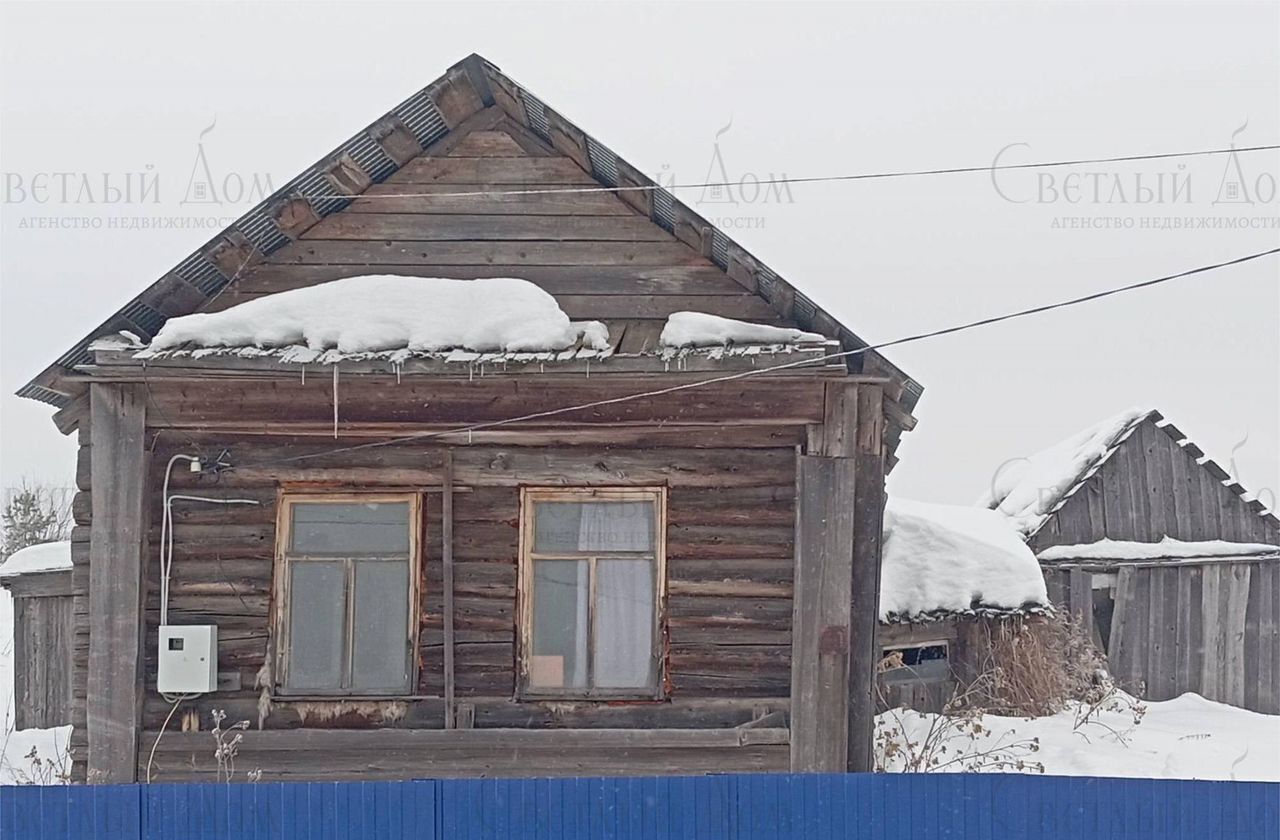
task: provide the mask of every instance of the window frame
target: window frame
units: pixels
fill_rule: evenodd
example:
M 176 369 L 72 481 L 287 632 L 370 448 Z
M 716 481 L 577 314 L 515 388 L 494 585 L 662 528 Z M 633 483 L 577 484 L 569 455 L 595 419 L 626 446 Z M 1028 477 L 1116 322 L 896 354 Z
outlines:
M 666 553 L 667 531 L 667 488 L 663 486 L 636 487 L 522 487 L 520 491 L 518 584 L 517 589 L 518 627 L 518 664 L 515 696 L 517 700 L 658 700 L 666 698 L 666 625 L 667 591 Z M 585 560 L 589 563 L 588 654 L 588 674 L 594 657 L 595 639 L 595 565 L 599 558 L 624 557 L 635 552 L 599 552 L 595 555 L 539 554 L 534 552 L 535 524 L 535 504 L 541 502 L 560 502 L 583 503 L 592 501 L 649 502 L 655 506 L 653 555 L 655 588 L 652 630 L 652 647 L 654 682 L 651 687 L 601 688 L 590 686 L 584 688 L 533 686 L 529 680 L 533 651 L 534 593 L 534 563 L 540 560 Z
M 292 490 L 282 490 L 278 493 L 274 579 L 275 591 L 272 696 L 291 699 L 321 698 L 328 699 L 379 699 L 414 696 L 419 680 L 419 605 L 422 592 L 423 501 L 421 493 L 382 491 L 358 492 L 339 492 Z M 324 561 L 346 561 L 346 593 L 343 676 L 349 680 L 353 670 L 354 629 L 353 612 L 355 599 L 350 596 L 356 560 L 391 561 L 392 555 L 371 554 L 363 557 L 294 553 L 289 550 L 293 524 L 292 508 L 299 504 L 365 504 L 370 503 L 406 503 L 408 507 L 409 528 L 406 642 L 409 674 L 406 689 L 379 691 L 364 688 L 308 689 L 290 689 L 287 684 L 290 655 L 289 622 L 291 606 L 290 572 L 293 562 Z M 401 555 L 394 555 L 398 563 Z
M 942 647 L 945 655 L 941 660 L 929 660 L 946 662 L 947 676 L 943 678 L 923 674 L 917 670 L 918 665 L 904 665 L 880 672 L 880 676 L 886 686 L 897 684 L 918 683 L 926 684 L 955 679 L 952 663 L 953 646 L 950 640 L 945 638 L 898 643 L 881 646 L 881 660 L 894 652 L 937 647 Z M 899 671 L 907 671 L 910 675 L 890 676 Z

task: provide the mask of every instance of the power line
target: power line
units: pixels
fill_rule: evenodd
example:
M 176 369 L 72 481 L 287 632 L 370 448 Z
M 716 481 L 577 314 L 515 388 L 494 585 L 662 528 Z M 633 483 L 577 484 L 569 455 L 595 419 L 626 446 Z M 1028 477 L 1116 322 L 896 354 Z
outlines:
M 939 168 L 809 177 L 757 179 L 751 182 L 753 186 L 858 181 L 910 177 L 1048 168 L 1110 163 L 1133 162 L 1165 159 L 1280 150 L 1280 143 L 1247 147 L 1092 158 L 1083 158 L 1031 163 Z M 305 198 L 319 200 L 339 199 L 344 200 L 508 196 L 543 194 L 573 194 L 637 192 L 725 187 L 743 187 L 741 182 L 723 181 L 685 184 L 654 184 L 644 185 L 529 188 L 514 190 L 479 190 L 448 192 L 345 195 L 341 194 L 301 194 Z
M 390 439 L 334 448 L 322 451 L 243 465 L 256 467 L 276 465 L 381 447 L 479 431 L 596 408 L 664 395 L 767 374 L 826 361 L 851 357 L 891 347 L 956 333 L 1036 314 L 1077 305 L 1252 261 L 1280 253 L 1280 247 L 1228 260 L 1048 304 L 1041 305 L 915 334 L 868 346 L 720 376 L 675 385 L 653 390 L 603 399 L 435 432 L 422 432 Z

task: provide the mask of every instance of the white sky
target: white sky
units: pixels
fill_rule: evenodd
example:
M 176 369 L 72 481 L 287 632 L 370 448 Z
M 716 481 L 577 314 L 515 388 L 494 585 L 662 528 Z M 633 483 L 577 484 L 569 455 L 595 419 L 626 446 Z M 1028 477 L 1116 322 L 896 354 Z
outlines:
M 1249 145 L 1280 142 L 1280 7 L 1275 4 L 1030 4 L 490 5 L 65 5 L 4 5 L 0 100 L 0 171 L 25 185 L 39 172 L 110 173 L 158 172 L 161 203 L 110 205 L 32 200 L 9 188 L 0 231 L 0 484 L 27 479 L 70 483 L 75 443 L 56 434 L 47 408 L 11 393 L 114 310 L 211 236 L 211 228 L 108 229 L 111 216 L 237 218 L 249 205 L 181 206 L 203 128 L 205 153 L 214 176 L 267 174 L 280 184 L 470 52 L 479 52 L 642 170 L 679 183 L 706 180 L 717 148 L 731 180 L 986 164 L 1011 143 L 1008 162 L 1212 148 Z M 792 187 L 792 201 L 694 205 L 709 218 L 730 217 L 735 238 L 870 341 L 1145 279 L 1280 245 L 1280 203 L 1217 203 L 1227 158 L 1092 167 L 1077 202 L 1006 202 L 985 174 Z M 899 349 L 889 356 L 926 386 L 917 430 L 906 436 L 890 490 L 929 501 L 971 502 L 1002 461 L 1036 450 L 1131 404 L 1155 404 L 1230 468 L 1230 460 L 1249 489 L 1280 488 L 1280 260 L 1274 258 L 1093 304 Z M 1280 153 L 1240 155 L 1248 195 L 1280 179 Z M 1136 203 L 1135 174 L 1147 184 L 1189 177 L 1191 201 Z M 1035 173 L 1008 173 L 1000 182 L 1009 198 L 1036 197 Z M 39 219 L 100 218 L 98 229 L 39 229 Z M 1142 225 L 1175 218 L 1245 225 L 1174 230 Z M 1107 202 L 1118 179 L 1129 202 Z M 1093 228 L 1111 218 L 1130 228 Z

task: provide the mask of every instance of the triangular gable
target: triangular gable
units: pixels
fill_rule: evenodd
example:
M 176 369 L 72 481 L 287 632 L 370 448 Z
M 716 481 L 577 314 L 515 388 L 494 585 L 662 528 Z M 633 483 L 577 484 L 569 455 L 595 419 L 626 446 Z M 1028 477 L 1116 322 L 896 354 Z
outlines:
M 1103 540 L 1157 542 L 1166 537 L 1187 542 L 1218 540 L 1275 544 L 1280 538 L 1280 520 L 1172 423 L 1154 410 L 1132 423 L 1056 503 L 1041 526 L 1027 538 L 1036 552 L 1051 546 L 1084 544 Z
M 95 338 L 127 329 L 149 340 L 168 318 L 217 307 L 219 298 L 252 295 L 253 283 L 237 288 L 239 281 L 254 275 L 260 285 L 292 253 L 303 249 L 311 231 L 353 230 L 369 224 L 352 205 L 362 196 L 378 194 L 400 183 L 418 183 L 438 163 L 428 159 L 468 150 L 475 158 L 482 149 L 514 151 L 505 139 L 480 132 L 503 134 L 524 153 L 514 158 L 547 157 L 544 167 L 553 177 L 573 178 L 583 185 L 654 187 L 654 182 L 478 56 L 470 56 L 307 169 L 167 273 L 55 361 L 17 394 L 62 406 L 79 388 L 66 377 L 78 365 L 91 362 L 88 345 Z M 607 193 L 610 217 L 623 204 L 634 214 L 592 224 L 618 235 L 652 236 L 635 244 L 669 247 L 693 258 L 654 265 L 654 280 L 699 269 L 709 288 L 726 289 L 725 278 L 741 287 L 732 305 L 741 307 L 745 317 L 794 325 L 839 340 L 846 350 L 868 345 L 708 221 L 688 208 L 663 188 Z M 886 429 L 890 450 L 902 430 L 914 424 L 909 415 L 923 389 L 876 352 L 850 357 L 850 370 L 887 376 L 887 411 L 899 420 Z M 647 234 L 631 220 L 641 216 L 664 235 Z M 471 178 L 476 185 L 493 184 L 492 173 L 476 172 Z M 347 265 L 385 264 L 349 255 Z M 326 272 L 313 271 L 317 283 Z

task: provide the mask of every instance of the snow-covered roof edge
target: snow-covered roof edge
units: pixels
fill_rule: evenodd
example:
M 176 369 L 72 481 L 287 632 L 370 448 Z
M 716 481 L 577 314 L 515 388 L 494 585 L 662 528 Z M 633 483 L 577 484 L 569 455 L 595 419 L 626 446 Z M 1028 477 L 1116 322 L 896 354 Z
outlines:
M 1212 476 L 1247 504 L 1259 515 L 1280 524 L 1280 518 L 1245 488 L 1157 409 L 1130 409 L 1131 419 L 1111 438 L 1109 443 L 1065 484 L 1066 489 L 1047 502 L 1042 514 L 1037 515 L 1029 527 L 1020 528 L 1030 542 L 1049 520 L 1102 468 L 1143 422 L 1150 421 L 1179 447 L 1188 452 L 1200 467 L 1209 471 Z M 997 499 L 989 488 L 979 502 L 980 506 L 997 510 L 1004 498 Z M 1036 454 L 1041 454 L 1064 444 L 1073 438 L 1068 438 Z M 1076 435 L 1106 424 L 1105 420 Z
M 879 620 L 888 623 L 919 623 L 966 616 L 1010 616 L 1048 613 L 1052 610 L 1040 566 L 1029 547 L 998 513 L 976 507 L 927 503 L 891 496 L 885 505 Z
M 1181 541 L 1167 536 L 1157 543 L 1103 539 L 1091 543 L 1053 546 L 1040 551 L 1037 556 L 1040 561 L 1049 563 L 1092 560 L 1115 561 L 1167 560 L 1222 558 L 1274 558 L 1280 561 L 1280 546 L 1264 543 L 1238 542 L 1219 540 L 1197 541 Z
M 0 578 L 8 579 L 27 574 L 68 570 L 72 568 L 71 541 L 56 541 L 32 545 L 13 553 L 0 566 Z

